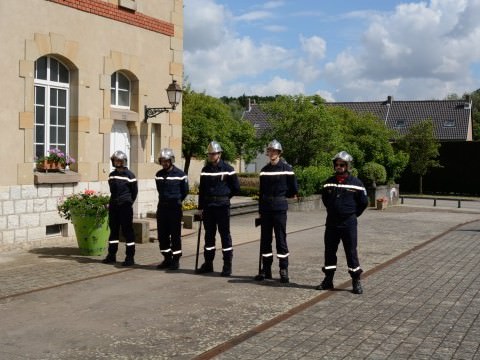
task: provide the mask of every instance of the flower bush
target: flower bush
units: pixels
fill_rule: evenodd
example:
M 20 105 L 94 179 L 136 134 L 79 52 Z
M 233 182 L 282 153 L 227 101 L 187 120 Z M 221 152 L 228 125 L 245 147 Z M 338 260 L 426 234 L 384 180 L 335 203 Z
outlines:
M 75 159 L 72 157 L 68 156 L 58 148 L 52 148 L 48 150 L 48 155 L 43 156 L 37 159 L 37 164 L 42 164 L 44 161 L 55 162 L 59 163 L 63 165 L 75 163 Z
M 184 200 L 182 204 L 182 210 L 185 211 L 197 209 L 198 206 L 194 198 L 188 198 Z
M 82 193 L 73 194 L 61 199 L 60 200 L 57 206 L 58 212 L 60 216 L 68 220 L 71 220 L 72 213 L 79 214 L 83 216 L 94 216 L 100 223 L 108 214 L 108 208 L 110 196 L 105 194 L 100 193 L 93 190 L 86 190 Z

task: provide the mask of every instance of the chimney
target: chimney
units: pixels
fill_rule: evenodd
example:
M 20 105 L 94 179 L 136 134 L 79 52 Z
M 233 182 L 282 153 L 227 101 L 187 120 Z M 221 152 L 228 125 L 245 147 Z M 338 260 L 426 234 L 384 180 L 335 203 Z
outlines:
M 471 97 L 470 95 L 466 95 L 464 106 L 464 109 L 471 109 L 471 106 L 472 102 Z
M 386 105 L 388 106 L 392 105 L 393 101 L 393 96 L 387 96 L 387 101 Z
M 248 98 L 248 107 L 247 111 L 250 112 L 251 110 L 251 98 Z

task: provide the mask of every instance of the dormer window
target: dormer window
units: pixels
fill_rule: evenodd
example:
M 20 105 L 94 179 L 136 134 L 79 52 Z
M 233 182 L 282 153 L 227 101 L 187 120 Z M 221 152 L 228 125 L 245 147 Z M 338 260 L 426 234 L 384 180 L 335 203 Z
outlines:
M 450 127 L 448 128 L 454 127 L 456 126 L 455 121 L 454 119 L 448 119 L 444 121 L 443 126 L 444 127 Z
M 399 120 L 396 120 L 394 127 L 397 128 L 405 128 L 406 126 L 406 121 L 402 119 L 397 119 Z

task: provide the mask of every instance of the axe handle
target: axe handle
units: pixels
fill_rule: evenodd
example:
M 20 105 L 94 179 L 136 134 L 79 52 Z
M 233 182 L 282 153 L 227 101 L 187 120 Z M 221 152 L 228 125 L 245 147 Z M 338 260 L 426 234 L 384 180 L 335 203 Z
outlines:
M 199 254 L 201 235 L 202 225 L 203 221 L 201 219 L 199 222 L 199 227 L 197 241 L 196 253 L 195 266 L 195 271 L 197 271 L 198 267 Z

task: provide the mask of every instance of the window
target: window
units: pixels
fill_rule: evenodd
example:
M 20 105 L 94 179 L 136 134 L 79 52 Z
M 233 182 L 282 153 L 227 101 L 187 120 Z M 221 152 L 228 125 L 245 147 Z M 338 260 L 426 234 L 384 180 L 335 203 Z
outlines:
M 111 77 L 111 105 L 116 107 L 128 109 L 130 108 L 130 92 L 131 94 L 130 85 L 131 87 L 130 81 L 127 77 L 120 72 L 115 72 Z
M 443 126 L 444 127 L 455 127 L 455 120 L 453 119 L 448 119 L 444 121 Z
M 397 128 L 404 128 L 406 127 L 406 123 L 405 120 L 401 119 L 397 119 L 399 120 L 396 120 L 394 127 Z
M 67 67 L 54 58 L 45 56 L 38 59 L 35 63 L 34 96 L 34 104 L 35 108 L 34 121 L 34 149 L 36 158 L 46 155 L 51 148 L 57 148 L 66 153 L 69 146 L 69 105 L 68 101 L 69 97 L 69 83 L 70 75 Z
M 157 157 L 159 155 L 161 148 L 161 125 L 159 124 L 152 124 L 152 128 L 151 129 L 152 133 L 151 138 L 150 159 L 150 162 L 155 162 L 158 160 Z

